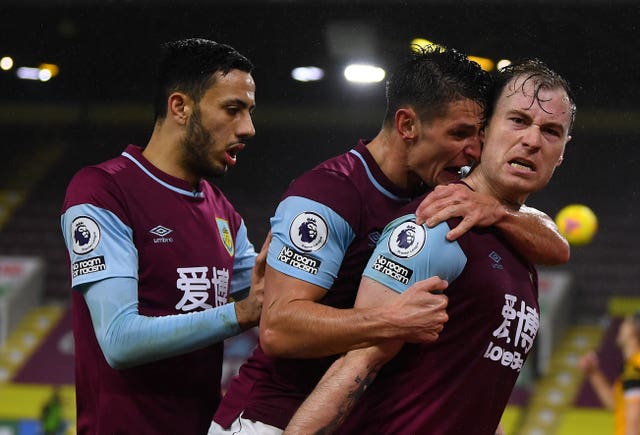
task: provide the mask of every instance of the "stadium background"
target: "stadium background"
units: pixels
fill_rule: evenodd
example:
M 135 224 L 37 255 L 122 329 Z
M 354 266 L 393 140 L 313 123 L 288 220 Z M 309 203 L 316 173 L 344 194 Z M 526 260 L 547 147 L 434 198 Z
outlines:
M 352 86 L 343 80 L 340 69 L 349 61 L 370 60 L 385 65 L 416 36 L 475 55 L 496 60 L 535 56 L 544 60 L 573 83 L 579 114 L 563 163 L 547 190 L 531 197 L 529 204 L 554 215 L 564 204 L 587 203 L 600 218 L 600 230 L 591 244 L 573 249 L 570 264 L 542 270 L 549 299 L 548 317 L 554 320 L 546 331 L 549 350 L 539 345 L 537 363 L 526 370 L 505 416 L 509 434 L 607 434 L 611 416 L 600 408 L 574 368 L 576 356 L 591 346 L 601 346 L 609 374 L 614 375 L 621 361 L 611 339 L 620 316 L 640 306 L 640 253 L 637 221 L 640 214 L 639 140 L 640 136 L 640 5 L 631 0 L 511 0 L 440 1 L 192 0 L 157 1 L 3 0 L 0 10 L 0 57 L 11 54 L 17 66 L 59 65 L 59 74 L 47 82 L 18 80 L 14 69 L 0 72 L 0 123 L 2 158 L 0 162 L 0 323 L 7 331 L 0 353 L 0 434 L 36 434 L 41 407 L 59 390 L 66 419 L 73 419 L 73 392 L 68 310 L 69 294 L 64 245 L 59 230 L 59 212 L 66 184 L 78 168 L 117 155 L 128 143 L 145 144 L 152 128 L 151 78 L 158 43 L 181 37 L 205 37 L 233 45 L 254 62 L 257 87 L 256 136 L 239 156 L 239 164 L 219 184 L 244 216 L 254 245 L 261 245 L 277 200 L 291 179 L 326 158 L 349 149 L 359 137 L 372 137 L 379 129 L 385 105 L 382 84 Z M 303 83 L 291 80 L 291 68 L 308 65 L 326 68 L 324 81 Z M 228 373 L 241 361 L 252 341 L 248 335 L 229 344 Z

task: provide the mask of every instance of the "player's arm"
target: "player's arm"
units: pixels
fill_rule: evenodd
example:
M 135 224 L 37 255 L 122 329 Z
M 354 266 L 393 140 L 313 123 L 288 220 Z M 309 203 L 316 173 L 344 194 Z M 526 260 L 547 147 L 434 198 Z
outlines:
M 583 370 L 596 394 L 603 405 L 610 410 L 614 410 L 614 395 L 612 386 L 607 378 L 600 368 L 597 354 L 592 351 L 581 357 L 578 363 L 579 367 Z
M 260 253 L 256 256 L 253 247 L 246 236 L 246 229 L 243 224 L 239 233 L 236 239 L 236 255 L 234 267 L 234 274 L 232 280 L 232 289 L 238 288 L 242 290 L 232 292 L 231 296 L 235 303 L 235 310 L 237 319 L 241 329 L 244 330 L 258 325 L 260 318 L 262 306 L 264 289 L 264 277 L 268 247 L 271 240 L 271 233 L 269 232 L 263 243 Z M 248 288 L 245 282 L 247 274 L 250 284 Z
M 401 349 L 403 341 L 391 339 L 367 348 L 352 350 L 334 362 L 311 393 L 299 408 L 291 420 L 284 433 L 288 434 L 315 433 L 330 434 L 342 423 L 365 390 L 375 378 L 379 370 Z M 377 307 L 392 304 L 400 297 L 398 293 L 375 281 L 364 277 L 361 282 L 356 303 L 357 308 L 373 309 Z M 437 290 L 444 290 L 448 283 L 439 278 L 434 277 L 418 283 Z M 405 293 L 413 293 L 412 287 Z
M 82 291 L 88 307 L 98 342 L 109 365 L 114 368 L 121 369 L 175 356 L 205 347 L 236 335 L 241 331 L 236 315 L 234 304 L 227 304 L 211 309 L 191 313 L 152 317 L 140 315 L 138 311 L 137 280 L 130 278 L 108 278 L 103 280 L 81 286 L 77 291 Z
M 293 278 L 275 270 L 267 265 L 265 276 L 264 304 L 260 326 L 260 338 L 261 346 L 267 354 L 283 357 L 298 358 L 313 358 L 343 353 L 349 350 L 370 346 L 384 339 L 399 338 L 404 341 L 427 342 L 436 340 L 443 318 L 433 313 L 442 309 L 444 301 L 429 292 L 435 289 L 432 281 L 413 284 L 411 292 L 407 291 L 387 305 L 363 308 L 338 309 L 317 302 L 327 293 L 324 288 Z
M 425 199 L 420 205 L 416 212 L 418 223 L 425 222 L 431 227 L 452 217 L 463 217 L 459 225 L 452 229 L 447 236 L 447 240 L 455 240 L 474 226 L 486 227 L 493 226 L 499 228 L 512 245 L 528 260 L 534 264 L 554 265 L 565 263 L 569 260 L 570 250 L 567 240 L 561 235 L 552 219 L 544 213 L 531 207 L 523 206 L 516 211 L 491 196 L 478 193 L 473 191 L 461 184 L 452 184 L 447 186 L 437 186 Z
M 433 328 L 436 323 L 430 316 L 434 311 L 433 300 L 427 289 L 412 298 L 402 297 L 389 306 L 370 309 L 339 309 L 323 304 L 321 300 L 330 292 L 346 252 L 355 237 L 352 227 L 346 219 L 329 206 L 300 196 L 291 196 L 282 201 L 271 221 L 273 238 L 270 244 L 265 275 L 264 299 L 260 328 L 260 345 L 266 353 L 273 356 L 293 358 L 315 358 L 343 353 L 352 349 L 370 346 L 385 338 L 399 338 L 412 341 L 433 341 Z M 342 204 L 356 201 L 358 197 L 349 197 L 342 200 Z M 314 237 L 310 237 L 306 232 L 313 223 Z
M 266 250 L 270 237 L 268 236 L 259 255 L 255 259 L 255 264 L 251 269 L 251 283 L 248 296 L 241 301 L 224 305 L 210 309 L 190 313 L 153 317 L 140 315 L 138 311 L 138 291 L 136 279 L 127 277 L 109 278 L 80 286 L 78 290 L 82 291 L 90 313 L 96 337 L 107 362 L 112 368 L 121 369 L 135 366 L 183 354 L 220 342 L 241 332 L 257 324 L 261 306 Z
M 640 387 L 638 388 L 634 388 L 633 392 L 625 391 L 624 401 L 625 423 L 625 435 L 640 435 Z

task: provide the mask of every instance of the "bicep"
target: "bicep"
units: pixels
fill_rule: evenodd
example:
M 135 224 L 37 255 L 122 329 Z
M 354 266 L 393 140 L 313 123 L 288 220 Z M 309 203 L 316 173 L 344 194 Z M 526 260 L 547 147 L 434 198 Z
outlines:
M 348 222 L 340 215 L 328 206 L 316 201 L 300 197 L 288 197 L 280 203 L 271 222 L 272 239 L 268 249 L 267 262 L 268 266 L 285 274 L 327 289 L 331 288 L 339 272 L 345 253 L 355 237 L 355 233 Z
M 361 279 L 354 307 L 359 308 L 369 308 L 386 305 L 401 294 L 378 282 L 365 276 Z
M 327 290 L 322 287 L 292 276 L 283 273 L 267 265 L 265 272 L 265 281 L 263 309 L 263 313 L 272 311 L 272 308 L 291 302 L 304 300 L 313 301 L 318 301 L 326 295 Z

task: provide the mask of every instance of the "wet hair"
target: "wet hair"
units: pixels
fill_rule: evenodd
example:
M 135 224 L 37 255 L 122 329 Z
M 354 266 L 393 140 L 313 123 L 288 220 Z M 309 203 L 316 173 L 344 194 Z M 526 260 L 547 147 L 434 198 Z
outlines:
M 215 72 L 221 72 L 224 76 L 232 70 L 238 70 L 250 73 L 253 69 L 253 65 L 250 61 L 231 46 L 204 39 L 193 38 L 169 42 L 162 45 L 156 73 L 156 87 L 154 101 L 155 120 L 166 118 L 167 112 L 167 99 L 170 94 L 177 91 L 184 93 L 198 103 L 204 94 L 215 82 Z
M 490 119 L 496 104 L 502 92 L 512 79 L 519 77 L 524 77 L 524 80 L 520 86 L 520 90 L 524 90 L 524 86 L 529 82 L 533 82 L 534 86 L 534 95 L 530 105 L 537 104 L 544 111 L 543 103 L 546 102 L 540 98 L 539 93 L 541 89 L 563 89 L 566 93 L 569 99 L 571 114 L 569 129 L 568 133 L 570 133 L 576 116 L 576 106 L 572 92 L 569 83 L 561 76 L 556 72 L 551 69 L 542 61 L 534 58 L 515 62 L 499 70 L 494 77 L 494 94 L 492 97 L 493 104 L 488 107 L 487 115 L 487 119 Z
M 453 49 L 448 49 L 431 45 L 426 47 L 413 46 L 411 52 L 402 58 L 386 83 L 386 92 L 387 106 L 384 120 L 386 124 L 393 122 L 397 110 L 404 107 L 412 107 L 423 120 L 430 120 L 438 117 L 445 116 L 449 104 L 460 100 L 469 99 L 479 104 L 484 109 L 487 104 L 491 89 L 491 78 L 478 64 L 468 59 L 466 55 Z

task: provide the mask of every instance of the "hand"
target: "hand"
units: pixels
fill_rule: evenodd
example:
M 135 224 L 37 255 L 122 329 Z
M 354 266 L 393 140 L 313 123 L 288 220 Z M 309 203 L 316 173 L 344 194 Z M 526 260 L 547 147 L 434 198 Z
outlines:
M 579 367 L 587 374 L 590 374 L 594 372 L 599 369 L 599 360 L 597 354 L 593 351 L 591 351 L 586 354 L 582 356 L 578 362 Z
M 260 318 L 264 295 L 264 279 L 266 264 L 266 260 L 269 246 L 271 239 L 271 232 L 269 232 L 263 244 L 259 253 L 256 258 L 252 271 L 251 286 L 248 297 L 236 303 L 236 314 L 240 325 L 243 330 L 258 325 Z
M 425 222 L 430 228 L 452 217 L 463 217 L 462 221 L 447 234 L 447 240 L 455 240 L 475 226 L 486 227 L 494 224 L 504 215 L 504 207 L 497 199 L 491 196 L 475 192 L 461 184 L 452 184 L 444 186 L 438 186 L 421 202 L 416 211 L 416 221 L 419 225 Z
M 448 302 L 448 297 L 441 293 L 448 287 L 448 282 L 436 276 L 415 283 L 401 295 L 395 299 L 390 308 L 391 312 L 395 314 L 397 323 L 404 332 L 399 338 L 409 342 L 432 342 L 438 339 L 439 335 L 448 319 L 446 309 Z

